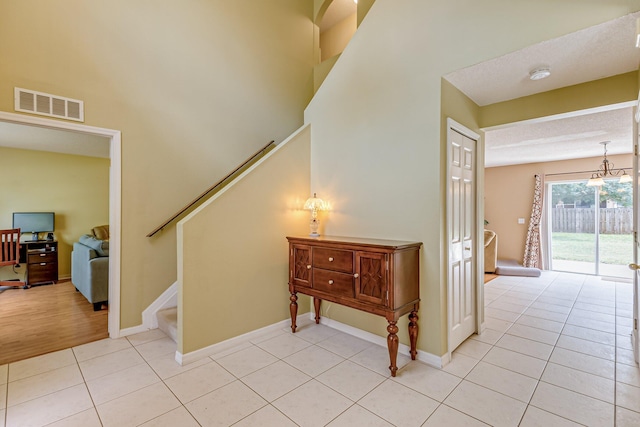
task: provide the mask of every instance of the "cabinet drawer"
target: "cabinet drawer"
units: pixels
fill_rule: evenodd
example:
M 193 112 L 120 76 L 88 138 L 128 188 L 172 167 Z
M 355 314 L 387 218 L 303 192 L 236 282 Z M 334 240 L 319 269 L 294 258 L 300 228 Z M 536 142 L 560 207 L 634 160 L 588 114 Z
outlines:
M 329 293 L 336 296 L 344 296 L 353 298 L 354 294 L 353 283 L 353 276 L 350 274 L 341 273 L 319 269 L 313 269 L 313 288 L 317 290 Z
M 57 254 L 54 252 L 37 252 L 35 253 L 29 253 L 27 262 L 30 264 L 36 264 L 44 262 L 46 263 L 55 262 L 57 258 Z
M 28 281 L 30 284 L 42 282 L 56 281 L 58 280 L 57 269 L 57 263 L 44 263 L 44 265 L 40 264 L 33 264 L 29 266 L 28 273 Z
M 348 273 L 353 273 L 353 257 L 354 259 L 353 251 L 325 248 L 313 248 L 312 259 L 313 267 Z

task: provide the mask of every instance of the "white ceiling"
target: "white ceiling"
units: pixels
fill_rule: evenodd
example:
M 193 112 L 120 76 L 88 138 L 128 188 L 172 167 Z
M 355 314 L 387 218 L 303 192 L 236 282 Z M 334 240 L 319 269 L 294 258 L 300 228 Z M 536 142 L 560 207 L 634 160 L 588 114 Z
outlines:
M 638 12 L 586 29 L 554 39 L 449 74 L 444 77 L 479 105 L 483 106 L 637 70 L 640 63 L 640 49 L 635 48 L 636 28 L 636 18 L 640 16 Z M 612 140 L 608 147 L 609 154 L 630 153 L 632 149 L 632 107 L 620 110 L 599 112 L 568 119 L 565 118 L 537 123 L 519 124 L 497 130 L 487 130 L 485 136 L 486 153 L 485 167 L 601 156 L 603 151 L 598 142 Z M 534 81 L 529 79 L 529 71 L 541 67 L 549 67 L 552 76 L 542 80 Z
M 0 121 L 0 146 L 20 149 L 55 152 L 60 153 L 106 158 L 110 158 L 110 142 L 109 138 L 102 137 L 69 131 L 57 130 L 34 126 L 30 126 Z

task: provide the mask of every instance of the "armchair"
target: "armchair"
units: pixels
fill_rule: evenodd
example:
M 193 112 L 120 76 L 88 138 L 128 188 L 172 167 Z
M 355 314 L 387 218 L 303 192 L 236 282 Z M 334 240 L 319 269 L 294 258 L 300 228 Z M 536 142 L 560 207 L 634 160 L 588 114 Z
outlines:
M 94 311 L 99 311 L 103 304 L 107 304 L 109 290 L 108 288 L 109 258 L 108 240 L 102 240 L 95 237 L 95 235 L 84 235 L 80 237 L 79 241 L 74 243 L 71 258 L 72 282 L 76 288 L 89 302 L 93 304 Z

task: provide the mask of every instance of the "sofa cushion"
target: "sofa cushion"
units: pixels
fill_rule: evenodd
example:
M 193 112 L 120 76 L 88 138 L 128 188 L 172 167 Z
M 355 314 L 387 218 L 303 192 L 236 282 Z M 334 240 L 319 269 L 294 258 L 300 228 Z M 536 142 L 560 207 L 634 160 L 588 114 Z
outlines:
M 98 256 L 109 256 L 109 240 L 102 240 L 98 239 L 93 236 L 87 234 L 80 237 L 79 242 L 86 246 L 90 247 L 91 249 L 95 250 Z
M 101 225 L 103 226 L 98 226 L 93 228 L 92 231 L 93 235 L 96 239 L 101 240 L 108 241 L 109 239 L 109 225 Z

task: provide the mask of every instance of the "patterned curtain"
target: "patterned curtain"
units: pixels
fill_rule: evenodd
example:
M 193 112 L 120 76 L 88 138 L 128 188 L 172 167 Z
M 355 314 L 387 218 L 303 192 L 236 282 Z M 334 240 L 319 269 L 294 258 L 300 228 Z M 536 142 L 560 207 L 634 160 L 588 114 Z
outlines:
M 543 189 L 541 176 L 536 174 L 535 176 L 535 185 L 532 209 L 529 223 L 524 255 L 523 265 L 526 267 L 530 267 L 541 268 L 541 234 L 540 230 L 543 208 Z

